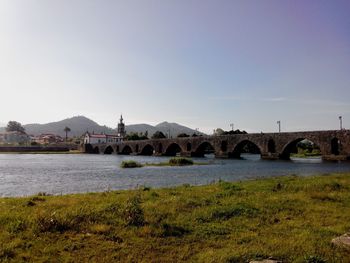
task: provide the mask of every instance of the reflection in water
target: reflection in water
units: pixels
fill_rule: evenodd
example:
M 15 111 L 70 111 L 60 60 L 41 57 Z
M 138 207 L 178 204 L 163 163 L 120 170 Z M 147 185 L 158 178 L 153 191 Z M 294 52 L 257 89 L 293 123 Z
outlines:
M 294 174 L 304 176 L 322 173 L 341 172 L 350 172 L 350 162 L 336 163 L 324 162 L 319 158 L 294 158 L 290 161 L 265 161 L 260 159 L 260 155 L 242 154 L 240 159 L 215 159 L 213 154 L 207 155 L 203 158 L 193 158 L 197 162 L 207 162 L 211 165 L 180 167 L 147 167 L 135 169 L 123 169 L 119 168 L 121 161 L 132 159 L 142 163 L 155 163 L 167 161 L 170 157 L 139 156 L 97 155 L 90 155 L 86 154 L 76 155 L 6 154 L 0 154 L 0 196 L 19 196 L 30 195 L 40 192 L 45 192 L 56 194 L 83 192 L 104 191 L 110 189 L 130 189 L 142 185 L 153 187 L 169 187 L 184 184 L 198 185 L 205 184 L 220 180 L 234 181 L 247 179 Z

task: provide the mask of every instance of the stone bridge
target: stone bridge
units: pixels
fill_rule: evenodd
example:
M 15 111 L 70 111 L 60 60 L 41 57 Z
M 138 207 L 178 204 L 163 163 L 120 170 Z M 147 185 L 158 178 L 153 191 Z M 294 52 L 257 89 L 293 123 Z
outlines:
M 248 145 L 261 155 L 262 159 L 289 159 L 290 154 L 295 152 L 297 143 L 305 139 L 312 141 L 315 145 L 319 147 L 323 159 L 328 160 L 350 160 L 350 130 L 330 130 L 328 131 L 295 132 L 269 133 L 243 134 L 219 136 L 204 136 L 180 138 L 168 139 L 155 139 L 136 141 L 126 141 L 116 144 L 92 144 L 82 145 L 82 151 L 89 153 L 119 154 L 130 155 L 142 155 L 173 156 L 177 155 L 184 156 L 192 156 L 201 157 L 208 153 L 214 153 L 217 158 L 238 158 L 243 151 L 245 146 Z

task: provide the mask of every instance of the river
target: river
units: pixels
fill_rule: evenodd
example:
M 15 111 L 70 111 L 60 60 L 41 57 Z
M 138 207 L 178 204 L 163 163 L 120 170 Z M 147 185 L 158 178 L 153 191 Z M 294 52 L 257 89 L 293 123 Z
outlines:
M 56 195 L 60 194 L 90 192 L 99 192 L 108 190 L 131 189 L 141 186 L 158 187 L 170 187 L 184 184 L 197 185 L 207 184 L 218 180 L 235 181 L 257 178 L 289 175 L 293 174 L 303 176 L 340 172 L 350 172 L 350 162 L 337 163 L 323 162 L 320 158 L 294 159 L 290 161 L 271 161 L 261 160 L 259 155 L 242 155 L 243 159 L 216 159 L 211 156 L 203 158 L 193 159 L 197 162 L 209 162 L 209 165 L 198 165 L 182 167 L 147 167 L 131 169 L 120 169 L 120 163 L 124 160 L 135 160 L 142 163 L 157 163 L 166 161 L 170 158 L 163 157 L 127 156 L 115 155 L 64 154 L 0 154 L 0 197 L 35 195 L 38 191 Z

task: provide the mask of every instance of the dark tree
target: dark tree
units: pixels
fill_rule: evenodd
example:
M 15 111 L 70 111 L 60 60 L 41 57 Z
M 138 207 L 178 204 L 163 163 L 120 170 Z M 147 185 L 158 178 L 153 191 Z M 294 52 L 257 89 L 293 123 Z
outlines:
M 66 134 L 66 139 L 65 137 L 67 143 L 68 135 L 68 133 L 72 130 L 70 128 L 66 126 L 64 129 L 64 130 Z
M 161 131 L 157 131 L 153 134 L 152 139 L 162 139 L 167 137 L 161 132 Z
M 126 135 L 126 140 L 132 141 L 141 140 L 147 140 L 148 138 L 145 133 L 145 135 L 144 136 L 141 132 L 140 136 L 138 133 L 131 133 Z
M 14 121 L 9 121 L 7 125 L 6 130 L 8 132 L 16 131 L 24 134 L 25 133 L 25 129 L 21 124 L 21 123 Z
M 189 137 L 191 136 L 185 133 L 181 133 L 177 135 L 178 138 Z

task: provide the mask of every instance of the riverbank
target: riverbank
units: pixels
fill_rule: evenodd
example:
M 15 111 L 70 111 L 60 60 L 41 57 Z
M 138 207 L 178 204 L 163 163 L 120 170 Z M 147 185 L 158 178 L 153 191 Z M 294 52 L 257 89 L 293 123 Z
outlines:
M 84 154 L 81 151 L 77 150 L 71 150 L 59 151 L 55 151 L 51 150 L 53 151 L 18 151 L 20 152 L 12 151 L 8 151 L 0 152 L 0 154 Z
M 236 183 L 221 182 L 211 185 L 194 187 L 187 185 L 179 187 L 163 189 L 151 189 L 146 187 L 136 190 L 54 196 L 39 195 L 25 198 L 0 198 L 0 261 L 14 261 L 39 262 L 52 260 L 82 262 L 194 262 L 241 262 L 272 257 L 287 262 L 349 262 L 348 251 L 330 244 L 332 239 L 350 230 L 350 173 L 309 177 L 301 177 L 293 176 L 247 181 Z M 320 261 L 310 261 L 316 259 Z

